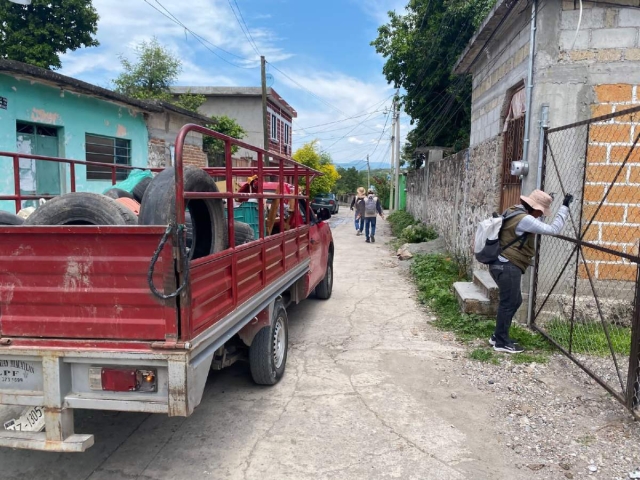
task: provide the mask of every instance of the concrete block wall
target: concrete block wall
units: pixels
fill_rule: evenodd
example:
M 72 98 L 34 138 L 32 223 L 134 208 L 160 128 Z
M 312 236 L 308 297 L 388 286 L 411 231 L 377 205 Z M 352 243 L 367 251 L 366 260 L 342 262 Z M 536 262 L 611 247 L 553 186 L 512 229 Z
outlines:
M 527 71 L 527 62 L 529 55 L 529 38 L 530 33 L 527 25 L 528 15 L 524 12 L 509 19 L 495 39 L 480 56 L 471 70 L 473 75 L 471 133 L 470 146 L 473 147 L 501 134 L 510 96 L 514 89 L 523 84 Z
M 583 17 L 577 37 L 576 32 L 578 26 L 579 10 L 575 9 L 573 2 L 563 2 L 563 10 L 561 14 L 559 42 L 560 52 L 560 62 L 574 62 L 581 63 L 639 61 L 640 57 L 640 10 L 636 8 L 625 8 L 625 3 L 638 7 L 638 2 L 616 1 L 610 3 L 621 4 L 617 7 L 612 5 L 600 6 L 587 2 L 583 3 Z

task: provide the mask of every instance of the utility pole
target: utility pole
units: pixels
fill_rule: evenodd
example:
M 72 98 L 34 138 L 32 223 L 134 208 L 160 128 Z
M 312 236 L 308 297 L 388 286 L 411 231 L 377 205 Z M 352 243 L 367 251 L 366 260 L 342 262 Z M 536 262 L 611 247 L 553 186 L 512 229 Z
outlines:
M 367 154 L 367 168 L 368 172 L 367 183 L 367 190 L 369 189 L 371 184 L 370 181 L 371 172 L 369 160 L 369 154 Z
M 261 56 L 261 75 L 262 97 L 262 107 L 263 125 L 264 145 L 263 147 L 265 151 L 269 152 L 269 137 L 267 117 L 267 96 L 266 73 L 266 61 L 264 56 Z M 269 167 L 269 157 L 266 153 L 264 156 L 264 166 Z
M 395 137 L 396 107 L 396 102 L 395 97 L 393 103 L 392 120 L 392 126 L 391 133 L 392 131 L 391 142 L 391 166 L 390 173 L 393 178 L 395 167 Z M 392 213 L 395 210 L 394 205 L 394 186 L 395 182 L 393 180 L 390 184 L 390 189 L 389 208 Z
M 396 159 L 395 184 L 395 209 L 398 210 L 399 208 L 399 200 L 400 196 L 399 187 L 400 165 L 400 109 L 396 109 L 396 119 L 395 126 L 396 130 L 395 139 Z

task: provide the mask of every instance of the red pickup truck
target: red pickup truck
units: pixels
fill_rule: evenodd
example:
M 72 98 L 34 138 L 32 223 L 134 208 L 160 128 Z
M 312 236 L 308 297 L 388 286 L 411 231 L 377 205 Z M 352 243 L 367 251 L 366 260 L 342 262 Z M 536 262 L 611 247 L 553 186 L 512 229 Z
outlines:
M 314 292 L 320 299 L 330 298 L 333 284 L 333 242 L 326 211 L 315 216 L 298 185 L 306 187 L 318 172 L 269 152 L 270 163 L 265 166 L 263 150 L 196 125 L 186 125 L 176 139 L 174 215 L 167 225 L 98 226 L 94 225 L 0 226 L 0 407 L 23 406 L 22 414 L 0 427 L 0 446 L 53 451 L 83 451 L 94 443 L 92 433 L 74 433 L 73 409 L 101 409 L 189 416 L 201 400 L 209 370 L 224 368 L 240 358 L 248 359 L 253 379 L 260 384 L 275 384 L 284 374 L 288 348 L 287 306 L 302 301 Z M 189 131 L 211 136 L 226 143 L 226 167 L 203 169 L 214 178 L 226 178 L 229 193 L 186 191 L 182 156 L 184 140 Z M 227 218 L 225 222 L 228 249 L 191 259 L 184 246 L 185 209 L 207 199 L 226 199 Z M 234 198 L 257 202 L 262 213 L 269 202 L 269 218 L 260 223 L 258 239 L 234 247 Z M 254 175 L 278 185 L 274 192 L 232 193 L 233 178 Z M 71 191 L 75 190 L 75 167 L 92 163 L 0 151 L 0 160 L 7 156 L 17 166 L 21 157 L 63 163 L 71 178 Z M 256 166 L 238 168 L 230 166 L 231 144 L 256 153 Z M 16 171 L 15 192 L 0 199 L 15 201 L 16 209 L 31 196 L 21 195 Z

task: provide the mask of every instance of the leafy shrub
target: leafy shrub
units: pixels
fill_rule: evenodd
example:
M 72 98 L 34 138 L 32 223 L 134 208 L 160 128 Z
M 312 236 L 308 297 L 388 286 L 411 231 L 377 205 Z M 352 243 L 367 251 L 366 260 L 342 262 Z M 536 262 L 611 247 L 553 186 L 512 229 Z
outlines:
M 407 226 L 403 230 L 401 236 L 402 239 L 406 240 L 407 243 L 418 243 L 427 241 L 434 240 L 438 237 L 438 235 L 434 228 L 430 226 L 427 226 L 421 223 L 416 224 Z
M 416 223 L 416 221 L 411 214 L 405 211 L 398 210 L 388 215 L 387 219 L 391 225 L 393 235 L 397 237 L 401 237 L 403 231 L 407 226 L 412 225 Z

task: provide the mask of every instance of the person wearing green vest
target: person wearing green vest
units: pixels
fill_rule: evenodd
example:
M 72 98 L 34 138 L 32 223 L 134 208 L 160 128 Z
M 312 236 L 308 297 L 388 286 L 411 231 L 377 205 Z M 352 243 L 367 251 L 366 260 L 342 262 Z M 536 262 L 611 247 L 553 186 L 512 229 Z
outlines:
M 551 215 L 551 205 L 553 200 L 550 195 L 540 190 L 535 190 L 528 196 L 520 196 L 521 204 L 509 208 L 504 215 L 506 219 L 503 224 L 499 238 L 503 250 L 497 261 L 489 266 L 491 276 L 499 287 L 499 304 L 496 321 L 496 328 L 489 341 L 495 351 L 510 353 L 520 353 L 524 349 L 508 337 L 513 318 L 522 303 L 521 280 L 535 253 L 535 241 L 536 235 L 558 235 L 564 227 L 566 219 L 569 213 L 569 206 L 573 201 L 572 194 L 567 194 L 553 221 L 550 225 L 543 222 L 540 217 Z

